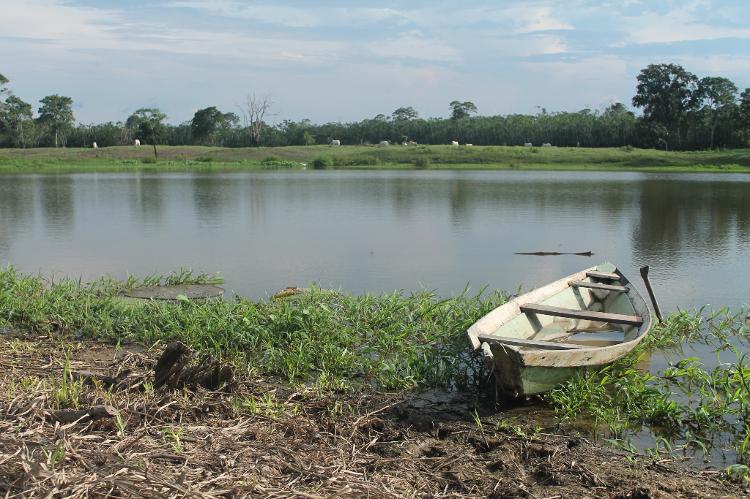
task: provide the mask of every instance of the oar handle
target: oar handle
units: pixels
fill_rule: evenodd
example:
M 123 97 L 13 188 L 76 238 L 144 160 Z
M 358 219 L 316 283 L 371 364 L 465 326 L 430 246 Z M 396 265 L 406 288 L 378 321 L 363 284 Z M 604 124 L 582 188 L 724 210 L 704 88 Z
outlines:
M 663 322 L 663 318 L 657 301 L 652 288 L 648 275 L 650 269 L 651 268 L 647 265 L 640 268 L 640 273 L 645 285 L 651 301 L 653 305 L 656 316 L 659 322 Z

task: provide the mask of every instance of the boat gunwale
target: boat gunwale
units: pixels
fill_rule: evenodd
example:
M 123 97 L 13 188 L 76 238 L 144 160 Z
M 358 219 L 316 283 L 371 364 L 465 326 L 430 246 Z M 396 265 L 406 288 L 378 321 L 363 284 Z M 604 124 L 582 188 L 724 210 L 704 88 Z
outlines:
M 528 349 L 524 346 L 502 344 L 501 348 L 512 351 L 519 356 L 524 365 L 545 366 L 554 367 L 558 365 L 550 360 L 548 356 L 578 357 L 590 354 L 600 354 L 601 360 L 587 359 L 592 362 L 566 364 L 569 366 L 600 365 L 611 362 L 606 354 L 622 350 L 623 355 L 634 348 L 643 339 L 650 329 L 652 324 L 650 309 L 648 305 L 629 280 L 613 265 L 617 274 L 624 280 L 623 285 L 630 284 L 627 295 L 631 301 L 638 300 L 643 304 L 644 308 L 648 313 L 641 315 L 643 322 L 638 328 L 638 335 L 630 340 L 606 346 L 592 346 L 574 350 L 561 350 L 541 348 Z M 603 263 L 580 271 L 540 287 L 518 296 L 489 312 L 469 327 L 467 333 L 475 350 L 479 350 L 483 341 L 479 340 L 479 335 L 486 337 L 508 338 L 508 336 L 492 334 L 500 327 L 514 317 L 524 313 L 519 309 L 525 303 L 541 301 L 561 292 L 570 287 L 570 282 L 581 277 L 586 278 L 586 272 L 594 271 L 609 262 Z M 531 357 L 538 357 L 543 354 L 541 360 L 530 364 L 525 361 Z M 494 328 L 492 332 L 483 329 L 488 326 Z M 493 316 L 502 316 L 492 322 Z M 534 295 L 533 299 L 528 295 Z

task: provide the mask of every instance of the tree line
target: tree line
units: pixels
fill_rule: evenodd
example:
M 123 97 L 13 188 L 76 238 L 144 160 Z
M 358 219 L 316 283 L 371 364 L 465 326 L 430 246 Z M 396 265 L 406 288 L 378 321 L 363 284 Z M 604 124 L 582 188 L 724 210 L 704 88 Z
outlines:
M 8 79 L 0 73 L 0 146 L 21 148 L 45 146 L 89 147 L 95 142 L 100 146 L 132 144 L 135 139 L 151 144 L 239 147 L 326 144 L 335 139 L 344 144 L 376 144 L 385 139 L 395 143 L 411 141 L 426 144 L 445 144 L 455 140 L 476 145 L 510 145 L 550 143 L 559 146 L 608 147 L 628 146 L 682 150 L 750 146 L 750 87 L 741 92 L 731 80 L 723 77 L 698 77 L 677 64 L 651 64 L 639 72 L 632 106 L 642 112 L 638 115 L 622 103 L 614 103 L 602 110 L 585 109 L 574 112 L 549 112 L 545 109 L 534 115 L 521 114 L 481 116 L 474 102 L 453 100 L 448 104 L 449 118 L 422 118 L 412 106 L 400 107 L 388 115 L 382 114 L 356 122 L 315 124 L 308 120 L 295 121 L 285 120 L 272 126 L 266 122 L 272 108 L 269 98 L 250 95 L 238 113 L 221 111 L 213 106 L 198 110 L 190 121 L 179 124 L 168 124 L 166 113 L 154 108 L 140 108 L 123 121 L 98 124 L 75 124 L 72 98 L 55 94 L 44 97 L 35 113 L 32 106 L 10 91 Z

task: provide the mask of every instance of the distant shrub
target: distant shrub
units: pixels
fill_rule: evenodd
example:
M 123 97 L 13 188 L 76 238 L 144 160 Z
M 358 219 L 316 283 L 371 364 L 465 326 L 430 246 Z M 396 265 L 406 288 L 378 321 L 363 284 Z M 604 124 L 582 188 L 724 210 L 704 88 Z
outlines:
M 333 166 L 333 161 L 331 157 L 325 156 L 319 156 L 312 161 L 312 165 L 314 169 L 324 169 L 329 168 Z
M 626 145 L 620 148 L 620 149 L 625 152 L 632 152 L 632 151 L 634 148 L 630 145 Z
M 430 158 L 426 157 L 418 157 L 414 162 L 416 168 L 419 169 L 425 169 L 429 168 L 431 163 Z
M 262 164 L 271 164 L 276 163 L 282 161 L 279 157 L 275 156 L 268 156 L 261 161 Z
M 214 158 L 210 157 L 199 157 L 195 159 L 195 161 L 205 163 L 209 163 L 214 161 Z
M 147 157 L 140 160 L 145 164 L 153 164 L 157 163 L 157 162 L 156 158 L 151 157 Z
M 374 156 L 364 155 L 362 156 L 337 156 L 333 158 L 333 165 L 337 167 L 354 166 L 367 166 L 376 165 L 379 163 L 379 159 Z
M 300 166 L 300 164 L 294 161 L 284 160 L 280 160 L 273 161 L 263 160 L 261 163 L 264 169 L 273 169 L 290 168 L 294 168 Z

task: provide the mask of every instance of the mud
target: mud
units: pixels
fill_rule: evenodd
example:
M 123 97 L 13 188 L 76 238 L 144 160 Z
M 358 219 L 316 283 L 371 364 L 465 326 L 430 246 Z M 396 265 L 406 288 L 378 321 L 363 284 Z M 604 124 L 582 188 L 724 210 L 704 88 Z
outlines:
M 545 428 L 545 412 L 530 404 L 512 408 L 512 420 L 507 411 L 495 409 L 476 394 L 431 391 L 419 393 L 339 393 L 247 375 L 237 368 L 231 391 L 158 389 L 153 387 L 153 370 L 161 353 L 138 346 L 119 348 L 107 344 L 2 334 L 0 346 L 0 492 L 9 496 L 218 497 L 257 496 L 312 497 L 607 497 L 630 498 L 665 497 L 738 497 L 749 493 L 743 484 L 727 481 L 721 470 L 692 468 L 680 462 L 623 453 L 580 437 Z M 116 392 L 96 382 L 75 384 L 74 397 L 61 398 L 63 363 L 67 354 L 70 369 L 116 379 L 124 372 L 142 380 Z M 115 416 L 62 423 L 49 418 L 49 413 L 66 409 L 86 411 L 102 405 Z M 61 407 L 62 399 L 77 407 Z

